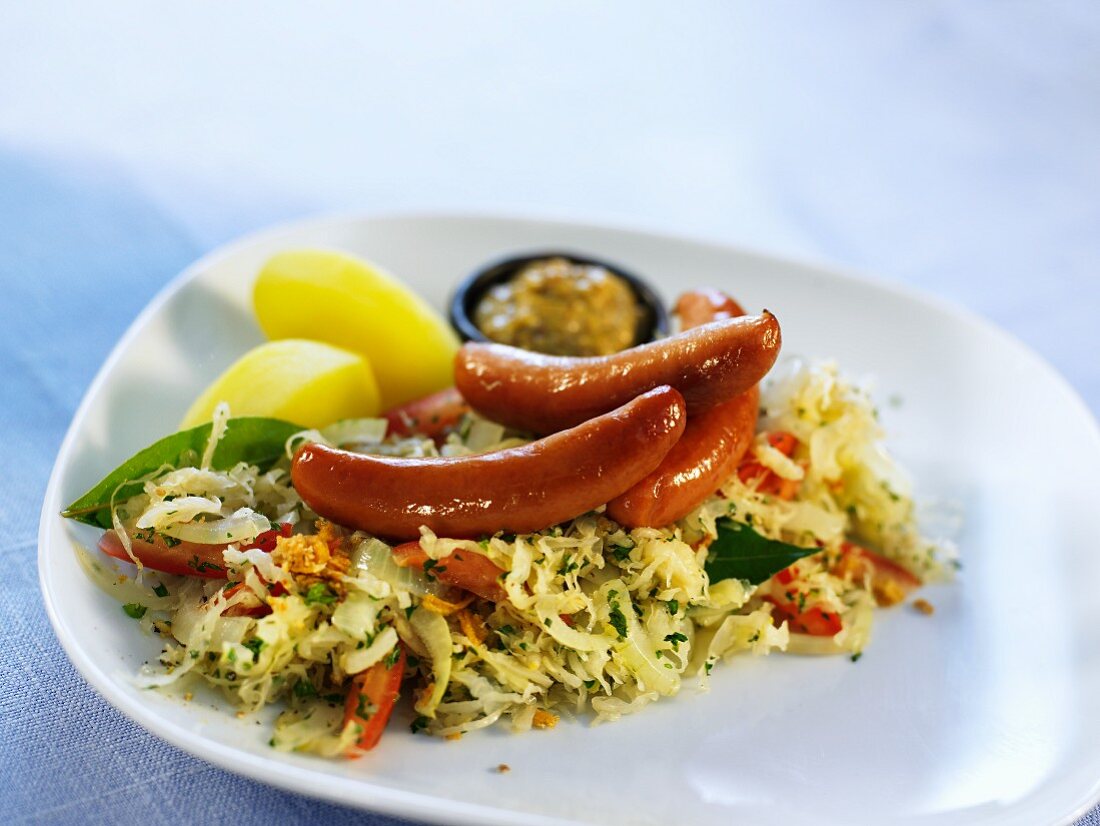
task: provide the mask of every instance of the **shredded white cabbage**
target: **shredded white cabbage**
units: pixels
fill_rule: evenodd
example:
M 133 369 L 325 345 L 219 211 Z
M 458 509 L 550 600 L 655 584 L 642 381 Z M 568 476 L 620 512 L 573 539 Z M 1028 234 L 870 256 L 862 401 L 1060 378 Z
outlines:
M 280 539 L 275 553 L 238 547 L 276 524 L 314 524 L 290 483 L 286 459 L 264 474 L 244 464 L 225 472 L 210 471 L 209 460 L 229 412 L 215 412 L 215 429 L 200 467 L 157 472 L 123 508 L 130 524 L 190 542 L 230 542 L 223 556 L 235 586 L 185 579 L 173 583 L 171 598 L 149 596 L 149 611 L 170 622 L 171 636 L 158 668 L 142 675 L 143 685 L 165 685 L 187 676 L 217 687 L 246 711 L 283 699 L 289 706 L 276 725 L 275 748 L 344 753 L 355 738 L 344 723 L 343 700 L 350 678 L 406 652 L 414 686 L 415 729 L 452 737 L 504 721 L 516 732 L 555 724 L 558 715 L 591 712 L 593 721 L 610 721 L 677 692 L 689 677 L 707 686 L 713 665 L 736 654 L 839 653 L 858 655 L 869 642 L 874 606 L 882 597 L 866 568 L 845 566 L 846 541 L 862 542 L 925 581 L 951 575 L 951 544 L 924 539 L 916 527 L 909 484 L 882 447 L 882 435 L 870 396 L 838 374 L 835 365 L 792 363 L 764 390 L 759 433 L 750 458 L 787 488 L 767 488 L 760 475 L 733 475 L 716 494 L 676 525 L 627 531 L 597 511 L 539 533 L 474 540 L 447 538 L 422 528 L 421 548 L 439 571 L 454 553 L 482 555 L 499 568 L 504 599 L 494 604 L 447 585 L 429 572 L 400 565 L 385 541 L 321 524 L 313 532 Z M 297 434 L 287 444 L 288 456 L 305 440 L 396 456 L 468 455 L 522 443 L 522 436 L 472 415 L 441 446 L 422 438 L 385 439 L 385 419 L 356 420 Z M 758 587 L 734 578 L 712 583 L 706 571 L 707 549 L 724 517 L 748 524 L 765 537 L 819 550 Z M 782 432 L 796 439 L 794 450 L 776 448 L 768 436 Z M 139 584 L 128 583 L 127 598 L 136 603 Z

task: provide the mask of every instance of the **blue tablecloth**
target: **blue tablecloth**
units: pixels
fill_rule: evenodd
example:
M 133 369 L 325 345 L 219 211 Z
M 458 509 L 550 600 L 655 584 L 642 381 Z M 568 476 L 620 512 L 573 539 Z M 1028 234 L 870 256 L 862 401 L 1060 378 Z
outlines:
M 80 16 L 44 3 L 6 5 L 0 43 L 0 429 L 8 447 L 0 483 L 0 547 L 6 571 L 0 590 L 0 817 L 55 823 L 395 823 L 270 789 L 211 767 L 153 738 L 107 705 L 73 671 L 48 625 L 36 582 L 36 533 L 42 495 L 62 435 L 91 377 L 134 316 L 169 278 L 216 243 L 264 223 L 321 208 L 514 207 L 636 221 L 837 261 L 937 292 L 991 317 L 1049 357 L 1099 411 L 1100 193 L 1100 18 L 1094 4 L 1063 2 L 1032 7 L 977 3 L 944 9 L 843 3 L 769 20 L 725 4 L 692 7 L 661 23 L 634 16 L 595 15 L 590 27 L 576 27 L 539 4 L 525 4 L 506 20 L 488 7 L 389 12 L 395 33 L 369 41 L 385 59 L 352 60 L 374 22 L 326 26 L 311 10 L 282 25 L 262 4 L 249 11 L 220 5 L 205 26 L 176 14 L 165 22 L 127 5 Z M 516 29 L 541 42 L 569 36 L 578 44 L 563 61 L 527 49 Z M 685 37 L 662 61 L 665 29 Z M 464 45 L 451 32 L 464 23 L 481 38 Z M 358 94 L 356 106 L 316 104 Z M 276 43 L 291 32 L 303 35 L 285 50 Z M 636 43 L 637 55 L 606 47 Z M 1100 826 L 1098 809 L 1080 823 Z
M 50 627 L 39 594 L 36 571 L 36 533 L 41 500 L 56 451 L 83 392 L 117 338 L 158 288 L 203 250 L 135 193 L 108 181 L 62 180 L 31 163 L 0 153 L 0 370 L 4 376 L 0 428 L 10 446 L 0 487 L 0 551 L 9 574 L 0 587 L 0 764 L 4 778 L 0 786 L 0 819 L 23 818 L 49 823 L 399 823 L 280 792 L 218 770 L 157 740 L 117 712 L 91 690 L 69 664 Z

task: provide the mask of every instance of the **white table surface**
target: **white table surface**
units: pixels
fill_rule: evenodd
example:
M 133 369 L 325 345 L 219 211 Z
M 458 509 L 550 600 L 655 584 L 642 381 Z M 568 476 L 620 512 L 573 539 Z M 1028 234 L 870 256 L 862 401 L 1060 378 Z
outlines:
M 1096 2 L 807 2 L 731 3 L 442 2 L 282 4 L 243 2 L 81 4 L 0 0 L 0 220 L 67 199 L 118 218 L 98 223 L 99 243 L 141 244 L 149 273 L 105 319 L 72 382 L 54 390 L 61 411 L 71 413 L 94 369 L 143 301 L 186 261 L 230 238 L 272 222 L 330 211 L 466 210 L 600 220 L 691 234 L 852 268 L 922 288 L 969 307 L 1013 332 L 1064 372 L 1095 413 L 1100 409 L 1100 9 Z M 5 553 L 33 556 L 33 520 L 10 518 L 2 526 Z M 40 811 L 7 787 L 0 797 L 45 820 L 80 818 L 71 807 Z M 0 269 L 0 286 L 18 296 L 20 272 Z M 102 780 L 89 794 L 105 796 L 118 791 Z M 297 802 L 285 811 L 297 818 L 310 810 Z M 55 272 L 56 287 L 63 290 L 70 273 Z

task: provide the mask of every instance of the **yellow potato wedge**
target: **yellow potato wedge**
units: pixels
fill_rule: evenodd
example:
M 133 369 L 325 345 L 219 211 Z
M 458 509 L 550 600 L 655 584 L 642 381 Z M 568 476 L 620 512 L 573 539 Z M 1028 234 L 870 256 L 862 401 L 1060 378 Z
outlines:
M 255 282 L 253 297 L 255 311 L 261 328 L 270 339 L 303 338 L 326 342 L 365 355 L 375 373 L 385 409 L 430 394 L 453 384 L 453 360 L 460 342 L 444 318 L 393 276 L 367 262 L 342 253 L 319 250 L 298 250 L 277 254 L 266 263 Z
M 217 404 L 227 401 L 232 416 L 262 416 L 282 419 L 311 428 L 322 427 L 340 419 L 377 416 L 381 409 L 377 383 L 368 362 L 359 354 L 318 342 L 292 339 L 261 344 L 237 360 L 203 392 L 190 408 L 180 426 L 186 428 L 209 421 Z

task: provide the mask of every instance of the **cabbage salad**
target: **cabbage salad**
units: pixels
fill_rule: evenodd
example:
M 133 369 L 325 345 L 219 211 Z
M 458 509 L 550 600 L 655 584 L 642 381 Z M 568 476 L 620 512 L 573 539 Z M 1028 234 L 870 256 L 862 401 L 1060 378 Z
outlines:
M 224 406 L 216 412 L 204 450 L 117 485 L 110 493 L 110 554 L 139 563 L 138 574 L 121 578 L 101 559 L 85 553 L 88 570 L 122 599 L 126 613 L 165 641 L 159 659 L 137 677 L 143 687 L 210 685 L 246 714 L 276 702 L 283 706 L 269 741 L 275 749 L 346 755 L 380 735 L 393 702 L 380 687 L 407 697 L 411 730 L 454 739 L 497 723 L 518 732 L 554 726 L 562 716 L 609 722 L 679 691 L 686 680 L 706 685 L 715 665 L 738 654 L 763 655 L 773 651 L 860 656 L 870 641 L 874 608 L 902 602 L 920 584 L 950 577 L 956 562 L 950 542 L 928 540 L 917 528 L 909 482 L 885 451 L 875 409 L 868 395 L 829 364 L 794 363 L 765 384 L 756 442 L 739 469 L 718 492 L 682 521 L 662 528 L 624 529 L 596 510 L 540 533 L 455 539 L 423 529 L 420 541 L 397 546 L 316 518 L 290 485 L 289 458 L 304 439 L 364 452 L 404 456 L 458 456 L 522 444 L 524 437 L 469 413 L 441 443 L 425 438 L 386 438 L 386 420 L 356 420 L 278 438 L 279 456 L 267 464 L 242 459 L 218 471 L 215 451 L 230 453 L 233 425 Z M 223 543 L 214 559 L 195 558 L 175 574 L 141 568 L 132 544 L 178 552 L 198 543 Z M 476 570 L 475 585 L 459 576 Z

